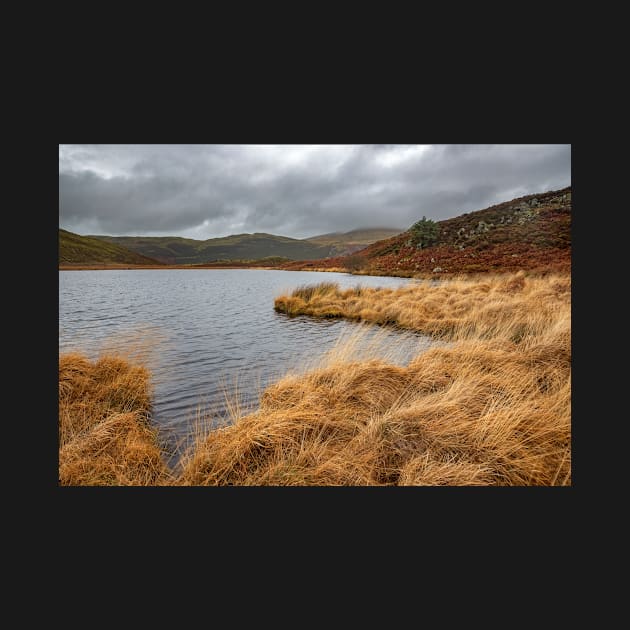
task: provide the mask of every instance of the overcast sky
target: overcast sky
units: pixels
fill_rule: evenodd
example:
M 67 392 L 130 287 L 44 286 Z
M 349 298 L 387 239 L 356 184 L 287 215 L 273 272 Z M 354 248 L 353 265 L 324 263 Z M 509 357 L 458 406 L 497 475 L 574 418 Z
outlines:
M 203 239 L 247 232 L 265 232 L 298 238 L 365 227 L 389 227 L 405 229 L 423 216 L 438 221 L 524 195 L 562 188 L 571 184 L 571 145 L 160 145 L 102 145 L 86 144 L 59 146 L 59 227 L 81 234 L 176 236 Z

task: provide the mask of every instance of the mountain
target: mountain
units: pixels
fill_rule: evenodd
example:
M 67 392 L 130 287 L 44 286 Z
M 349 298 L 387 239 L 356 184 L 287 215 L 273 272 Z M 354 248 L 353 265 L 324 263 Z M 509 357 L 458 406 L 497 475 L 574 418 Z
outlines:
M 377 241 L 391 237 L 401 233 L 402 229 L 386 228 L 363 228 L 345 232 L 336 232 L 310 237 L 304 240 L 320 245 L 324 245 L 331 248 L 331 255 L 345 255 L 350 254 L 365 247 Z
M 108 243 L 101 240 L 83 236 L 59 228 L 59 264 L 70 264 L 74 263 L 91 264 L 113 263 L 147 265 L 160 265 L 158 261 L 129 250 L 116 244 Z
M 436 234 L 431 244 L 419 243 L 412 228 L 396 236 L 377 242 L 348 256 L 333 257 L 324 260 L 283 264 L 284 269 L 322 269 L 339 268 L 361 273 L 410 276 L 416 274 L 421 276 L 445 273 L 469 273 L 495 271 L 534 270 L 558 270 L 569 271 L 571 266 L 571 229 L 572 195 L 570 186 L 563 189 L 524 196 L 489 207 L 435 223 Z
M 168 264 L 201 264 L 219 260 L 254 260 L 271 257 L 280 257 L 296 260 L 308 260 L 330 256 L 333 249 L 329 246 L 292 238 L 263 233 L 252 234 L 240 234 L 205 240 L 199 240 L 176 237 L 109 236 L 91 235 L 90 238 L 122 246 L 139 254 L 151 257 Z

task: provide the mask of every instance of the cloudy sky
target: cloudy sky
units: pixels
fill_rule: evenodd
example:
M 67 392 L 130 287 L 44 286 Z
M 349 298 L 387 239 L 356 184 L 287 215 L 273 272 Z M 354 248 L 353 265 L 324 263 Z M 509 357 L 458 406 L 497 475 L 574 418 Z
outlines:
M 298 238 L 365 227 L 391 227 L 405 229 L 422 217 L 441 220 L 527 194 L 553 190 L 570 185 L 571 145 L 155 145 L 83 145 L 59 145 L 59 227 L 81 234 L 176 236 L 203 239 L 247 232 L 265 232 Z

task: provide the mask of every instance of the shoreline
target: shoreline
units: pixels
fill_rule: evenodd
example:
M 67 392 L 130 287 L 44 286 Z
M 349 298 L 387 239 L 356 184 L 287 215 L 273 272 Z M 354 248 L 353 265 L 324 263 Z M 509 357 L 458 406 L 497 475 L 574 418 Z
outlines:
M 504 269 L 489 271 L 461 272 L 444 272 L 438 273 L 401 271 L 369 270 L 355 270 L 333 267 L 290 268 L 274 266 L 264 266 L 240 264 L 211 265 L 213 264 L 191 266 L 183 265 L 149 265 L 75 264 L 73 265 L 58 265 L 58 271 L 111 270 L 230 270 L 238 269 L 267 270 L 294 272 L 342 273 L 355 276 L 386 277 L 406 278 L 410 280 L 432 281 L 449 280 L 465 277 L 472 280 L 487 276 L 505 276 L 523 272 L 526 277 L 543 277 L 548 275 L 565 274 L 571 275 L 569 270 L 558 270 L 551 267 L 547 268 L 543 267 L 534 268 Z
M 273 266 L 239 265 L 201 265 L 197 266 L 177 265 L 132 265 L 122 264 L 118 265 L 106 264 L 101 265 L 97 264 L 87 264 L 65 265 L 60 264 L 57 269 L 61 271 L 101 270 L 158 270 L 169 269 L 192 270 L 225 269 L 255 269 L 278 270 L 285 270 Z

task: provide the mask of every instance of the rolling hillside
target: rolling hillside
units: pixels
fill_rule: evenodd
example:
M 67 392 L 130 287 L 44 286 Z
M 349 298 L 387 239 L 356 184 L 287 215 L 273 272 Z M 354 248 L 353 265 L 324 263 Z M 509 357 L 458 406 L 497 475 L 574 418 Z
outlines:
M 391 228 L 364 228 L 350 231 L 345 233 L 337 232 L 310 237 L 304 240 L 320 245 L 324 245 L 330 247 L 331 255 L 346 255 L 352 253 L 380 240 L 386 239 L 394 236 L 400 234 L 402 230 Z
M 525 196 L 449 219 L 436 222 L 437 234 L 434 242 L 427 246 L 423 246 L 414 241 L 413 233 L 409 230 L 391 238 L 377 242 L 349 256 L 332 257 L 324 260 L 289 263 L 282 266 L 286 269 L 326 269 L 339 268 L 361 273 L 371 273 L 388 275 L 421 276 L 449 273 L 470 273 L 494 271 L 513 271 L 521 269 L 548 271 L 569 271 L 571 264 L 571 224 L 572 202 L 571 186 L 560 190 Z
M 263 233 L 233 235 L 226 237 L 210 239 L 204 241 L 177 237 L 152 237 L 130 236 L 120 237 L 97 235 L 91 235 L 90 238 L 124 247 L 139 254 L 151 257 L 168 264 L 201 264 L 219 260 L 255 260 L 271 257 L 281 257 L 293 260 L 307 260 L 321 258 L 331 255 L 331 247 L 303 240 Z
M 59 264 L 101 264 L 106 263 L 148 265 L 156 265 L 161 264 L 156 260 L 139 254 L 116 244 L 108 243 L 101 240 L 83 236 L 59 228 Z

